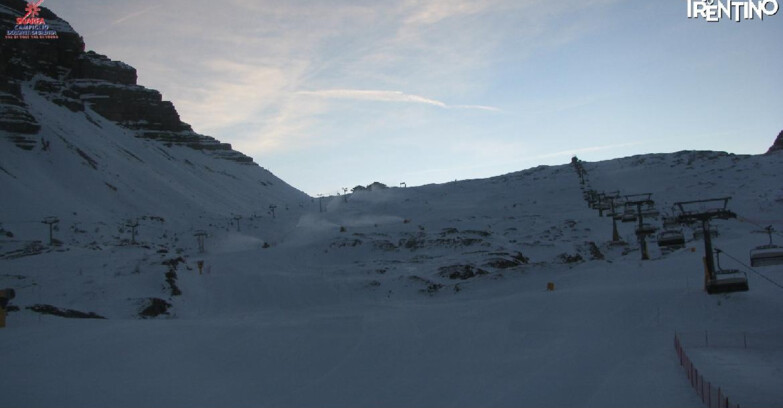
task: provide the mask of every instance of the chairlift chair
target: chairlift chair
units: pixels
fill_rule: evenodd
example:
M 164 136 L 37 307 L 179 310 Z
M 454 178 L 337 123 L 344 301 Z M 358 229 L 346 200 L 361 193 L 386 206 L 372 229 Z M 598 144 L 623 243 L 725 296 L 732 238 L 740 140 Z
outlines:
M 783 247 L 773 244 L 772 239 L 772 233 L 774 230 L 770 225 L 764 229 L 769 236 L 769 243 L 755 248 L 750 251 L 750 262 L 752 267 L 759 267 L 783 264 Z
M 669 230 L 675 229 L 675 228 L 679 226 L 679 224 L 676 217 L 665 216 L 664 218 L 663 216 L 663 225 L 664 229 Z
M 644 218 L 651 218 L 655 219 L 656 218 L 660 215 L 660 212 L 655 208 L 654 204 L 648 204 L 642 211 L 641 213 Z
M 657 239 L 658 246 L 662 248 L 671 249 L 677 249 L 685 247 L 685 238 L 682 230 L 666 229 L 658 234 Z
M 642 225 L 636 228 L 636 234 L 639 235 L 645 235 L 645 236 L 654 234 L 656 232 L 657 228 L 648 223 L 643 223 Z
M 634 222 L 637 220 L 637 216 L 635 211 L 634 208 L 627 206 L 622 216 L 621 221 L 625 223 Z
M 709 294 L 734 292 L 741 291 L 748 291 L 749 289 L 747 277 L 746 273 L 737 269 L 725 269 L 720 266 L 720 256 L 721 250 L 717 249 L 715 251 L 717 263 L 716 269 L 712 275 L 708 274 L 707 276 L 706 289 Z

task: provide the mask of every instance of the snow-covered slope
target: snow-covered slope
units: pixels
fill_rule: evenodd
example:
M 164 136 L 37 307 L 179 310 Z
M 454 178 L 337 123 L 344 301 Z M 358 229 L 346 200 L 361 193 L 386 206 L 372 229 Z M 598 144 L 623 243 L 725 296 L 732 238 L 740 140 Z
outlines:
M 611 220 L 588 208 L 572 166 L 540 167 L 494 178 L 412 188 L 379 190 L 323 199 L 321 213 L 318 201 L 306 201 L 298 211 L 277 209 L 276 216 L 242 220 L 239 231 L 225 219 L 206 223 L 206 253 L 200 254 L 190 227 L 148 225 L 140 230 L 139 245 L 131 246 L 87 229 L 71 244 L 3 254 L 0 286 L 17 288 L 16 307 L 0 337 L 0 351 L 8 375 L 0 387 L 6 397 L 0 405 L 73 406 L 131 405 L 136 406 L 696 406 L 702 405 L 684 375 L 671 343 L 675 330 L 684 338 L 745 336 L 753 344 L 782 336 L 781 314 L 782 266 L 748 269 L 750 291 L 711 297 L 702 291 L 702 243 L 690 237 L 686 248 L 664 254 L 651 242 L 651 260 L 641 262 L 632 224 L 619 225 L 627 245 L 611 246 Z M 675 201 L 733 195 L 730 206 L 740 217 L 715 223 L 720 232 L 714 244 L 747 265 L 747 251 L 767 239 L 753 231 L 766 224 L 783 229 L 779 175 L 783 167 L 781 155 L 739 156 L 708 152 L 680 152 L 585 164 L 593 188 L 627 193 L 651 192 L 662 210 Z M 696 349 L 701 370 L 742 406 L 774 406 L 782 401 L 780 377 L 767 374 L 781 368 L 780 348 Z M 41 304 L 99 314 L 109 320 L 65 319 L 42 314 Z M 139 313 L 153 305 L 155 298 L 171 306 L 155 319 L 140 319 Z M 730 258 L 722 258 L 723 267 L 745 267 Z
M 715 222 L 722 266 L 747 272 L 750 291 L 712 296 L 703 291 L 703 245 L 686 226 L 686 248 L 663 252 L 651 239 L 650 260 L 642 261 L 632 222 L 618 225 L 623 244 L 612 243 L 612 222 L 588 207 L 573 166 L 540 167 L 498 177 L 413 188 L 376 189 L 317 201 L 294 189 L 225 144 L 195 133 L 157 92 L 137 85 L 134 68 L 85 51 L 83 41 L 69 25 L 45 9 L 41 15 L 62 34 L 59 42 L 0 42 L 0 288 L 14 288 L 6 328 L 0 329 L 0 407 L 195 406 L 557 406 L 702 406 L 683 372 L 672 342 L 676 332 L 702 373 L 741 406 L 783 406 L 783 323 L 783 265 L 748 269 L 748 250 L 767 242 L 757 231 L 768 224 L 783 231 L 783 152 L 743 157 L 713 152 L 686 152 L 640 156 L 585 164 L 591 189 L 622 194 L 650 193 L 662 212 L 678 201 L 729 196 L 736 219 Z M 26 5 L 22 0 L 0 0 L 0 26 L 9 24 Z

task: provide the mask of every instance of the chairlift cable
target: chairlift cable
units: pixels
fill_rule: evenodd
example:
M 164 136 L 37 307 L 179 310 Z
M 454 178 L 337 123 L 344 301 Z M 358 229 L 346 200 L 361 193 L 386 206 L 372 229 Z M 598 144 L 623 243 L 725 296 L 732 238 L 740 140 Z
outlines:
M 768 226 L 763 226 L 745 217 L 738 217 L 738 220 L 755 226 L 764 231 L 765 233 Z M 773 228 L 772 233 L 772 234 L 777 236 L 783 238 L 783 233 Z
M 757 271 L 749 266 L 744 264 L 743 262 L 732 256 L 728 253 L 724 251 L 717 248 L 714 248 L 718 251 L 727 256 L 741 265 L 756 274 L 780 288 L 783 289 L 783 285 L 771 279 L 765 275 Z

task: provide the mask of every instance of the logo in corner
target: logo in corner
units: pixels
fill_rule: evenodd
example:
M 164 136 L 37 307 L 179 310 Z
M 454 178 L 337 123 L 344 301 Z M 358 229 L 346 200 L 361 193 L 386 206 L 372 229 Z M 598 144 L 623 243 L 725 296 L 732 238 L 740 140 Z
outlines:
M 702 18 L 708 22 L 719 22 L 724 18 L 732 20 L 738 23 L 745 20 L 754 20 L 752 19 L 764 20 L 764 17 L 768 17 L 776 15 L 780 8 L 778 0 L 687 0 L 687 13 L 689 19 L 697 19 Z
M 28 1 L 24 11 L 26 14 L 22 17 L 16 18 L 16 24 L 14 28 L 6 31 L 5 39 L 34 39 L 38 40 L 43 39 L 58 39 L 57 32 L 51 29 L 46 23 L 45 19 L 38 16 L 41 10 L 40 6 L 44 0 L 32 1 Z

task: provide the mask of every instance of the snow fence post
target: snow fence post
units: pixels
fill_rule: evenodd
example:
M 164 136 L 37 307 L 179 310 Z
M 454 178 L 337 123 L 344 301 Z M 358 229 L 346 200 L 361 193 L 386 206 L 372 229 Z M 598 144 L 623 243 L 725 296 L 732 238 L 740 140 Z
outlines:
M 709 398 L 709 382 L 704 378 L 702 378 L 702 387 L 703 391 L 702 398 L 702 402 L 706 404 Z

